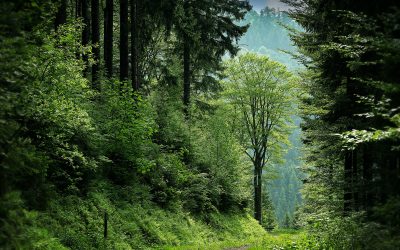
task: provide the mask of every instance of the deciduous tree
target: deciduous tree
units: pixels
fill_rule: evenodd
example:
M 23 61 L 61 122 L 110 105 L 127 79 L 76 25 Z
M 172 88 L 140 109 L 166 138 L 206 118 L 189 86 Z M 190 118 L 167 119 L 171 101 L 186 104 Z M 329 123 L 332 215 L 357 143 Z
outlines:
M 224 81 L 225 92 L 228 102 L 237 113 L 233 116 L 240 121 L 236 125 L 239 132 L 239 136 L 245 151 L 253 164 L 254 170 L 254 216 L 261 224 L 262 220 L 262 177 L 263 171 L 267 165 L 269 163 L 279 156 L 282 151 L 281 147 L 287 140 L 287 127 L 290 120 L 290 115 L 293 109 L 293 101 L 294 79 L 291 73 L 287 71 L 284 66 L 265 57 L 254 54 L 244 54 L 226 64 L 227 68 L 225 72 L 227 77 Z

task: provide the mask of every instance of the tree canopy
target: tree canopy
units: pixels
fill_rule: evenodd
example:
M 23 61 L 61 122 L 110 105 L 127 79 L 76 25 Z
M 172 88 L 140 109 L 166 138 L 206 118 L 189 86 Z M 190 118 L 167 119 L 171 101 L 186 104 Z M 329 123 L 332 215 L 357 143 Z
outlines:
M 262 212 L 262 172 L 272 157 L 279 159 L 282 152 L 282 147 L 287 141 L 288 132 L 287 131 L 294 105 L 294 91 L 295 85 L 294 78 L 290 72 L 288 72 L 284 66 L 276 62 L 269 60 L 267 57 L 249 53 L 241 55 L 235 59 L 227 62 L 225 71 L 226 77 L 224 81 L 225 91 L 225 96 L 230 106 L 231 104 L 233 111 L 233 116 L 238 120 L 234 126 L 238 133 L 239 139 L 242 144 L 254 167 L 255 213 L 255 217 L 261 224 Z

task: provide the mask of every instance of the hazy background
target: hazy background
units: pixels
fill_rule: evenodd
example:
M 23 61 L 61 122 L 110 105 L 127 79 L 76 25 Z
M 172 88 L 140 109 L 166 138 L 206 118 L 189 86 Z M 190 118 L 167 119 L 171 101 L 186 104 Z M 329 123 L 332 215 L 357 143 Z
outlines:
M 275 8 L 275 9 L 283 11 L 288 9 L 288 6 L 278 0 L 250 0 L 251 5 L 253 6 L 254 10 L 259 11 L 267 6 L 270 8 Z

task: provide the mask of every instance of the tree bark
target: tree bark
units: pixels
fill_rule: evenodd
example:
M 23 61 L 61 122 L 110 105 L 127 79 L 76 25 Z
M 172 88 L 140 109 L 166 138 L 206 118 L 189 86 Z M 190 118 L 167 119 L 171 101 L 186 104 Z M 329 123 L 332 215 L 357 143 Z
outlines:
M 358 211 L 360 208 L 360 201 L 359 192 L 360 184 L 358 164 L 358 149 L 354 149 L 352 153 L 352 185 L 353 201 L 354 207 L 353 209 Z
M 120 0 L 120 81 L 124 81 L 128 79 L 129 69 L 129 57 L 128 36 L 128 0 Z
M 66 23 L 67 19 L 67 1 L 65 0 L 61 0 L 57 11 L 54 26 L 55 24 L 55 30 L 57 30 L 59 26 Z
M 82 0 L 82 14 L 83 22 L 82 39 L 82 44 L 83 46 L 87 46 L 89 44 L 90 30 L 90 26 L 89 9 L 89 5 L 88 1 L 90 0 Z M 88 68 L 88 56 L 84 54 L 83 56 L 83 60 L 85 64 L 85 66 L 84 75 L 87 76 L 88 71 L 87 66 Z
M 139 0 L 130 0 L 131 6 L 131 52 L 132 74 L 132 84 L 133 90 L 139 90 L 140 86 L 139 71 L 139 57 L 138 52 L 139 54 L 138 46 L 139 42 L 138 17 L 138 12 Z
M 390 193 L 390 190 L 388 189 L 389 183 L 389 174 L 391 166 L 390 165 L 390 155 L 385 152 L 387 150 L 391 150 L 386 146 L 384 142 L 381 146 L 383 148 L 379 149 L 383 151 L 380 154 L 379 169 L 380 178 L 379 185 L 379 199 L 380 203 L 384 204 L 387 200 L 388 197 Z
M 77 0 L 75 1 L 76 5 L 75 10 L 75 14 L 76 18 L 78 18 L 82 17 L 82 2 L 81 0 Z
M 258 159 L 257 162 L 254 167 L 254 213 L 254 217 L 261 225 L 262 221 L 262 168 L 260 164 Z
M 92 65 L 92 85 L 94 89 L 99 89 L 99 80 L 100 58 L 100 37 L 99 16 L 99 0 L 91 0 L 91 5 L 92 27 L 92 43 L 93 59 L 95 60 L 95 64 Z
M 189 117 L 190 94 L 190 45 L 188 40 L 189 40 L 187 36 L 185 36 L 184 40 L 183 63 L 184 73 L 183 71 L 184 76 L 183 83 L 183 95 L 184 113 L 186 118 L 188 119 Z
M 113 74 L 113 13 L 114 5 L 113 7 L 114 1 L 112 0 L 106 0 L 106 6 L 104 14 L 104 58 L 105 64 L 106 74 L 108 78 L 112 78 Z
M 108 214 L 106 211 L 104 214 L 104 239 L 107 239 L 108 235 Z
M 344 168 L 344 186 L 343 190 L 344 194 L 343 199 L 344 197 L 344 213 L 346 214 L 352 210 L 352 182 L 352 162 L 353 164 L 352 157 L 352 153 L 351 151 L 347 151 L 346 153 L 345 151 Z
M 372 189 L 372 161 L 371 154 L 370 149 L 371 151 L 371 146 L 367 144 L 363 146 L 363 173 L 362 171 L 363 177 L 363 192 L 362 190 L 363 198 L 363 204 L 364 208 L 367 212 L 372 208 L 373 204 L 373 193 L 371 189 Z

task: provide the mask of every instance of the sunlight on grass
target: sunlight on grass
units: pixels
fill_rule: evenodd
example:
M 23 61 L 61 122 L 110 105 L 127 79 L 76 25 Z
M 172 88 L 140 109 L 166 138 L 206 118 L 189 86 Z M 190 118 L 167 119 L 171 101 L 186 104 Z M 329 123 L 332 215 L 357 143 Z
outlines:
M 273 250 L 278 249 L 316 249 L 318 245 L 315 241 L 314 242 L 305 231 L 295 230 L 278 230 L 271 232 L 267 232 L 263 235 L 257 238 L 251 238 L 247 240 L 236 241 L 232 240 L 225 241 L 219 242 L 215 242 L 207 245 L 185 246 L 168 246 L 159 248 L 165 250 L 196 250 L 205 249 L 209 250 L 230 249 L 234 249 L 243 247 L 243 249 L 254 250 L 260 250 L 269 249 Z

